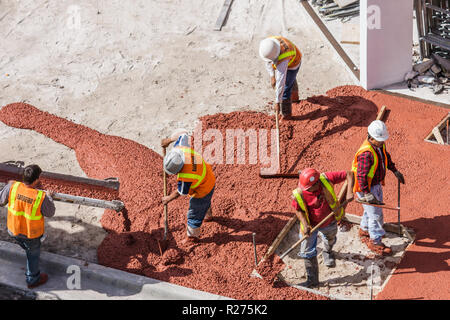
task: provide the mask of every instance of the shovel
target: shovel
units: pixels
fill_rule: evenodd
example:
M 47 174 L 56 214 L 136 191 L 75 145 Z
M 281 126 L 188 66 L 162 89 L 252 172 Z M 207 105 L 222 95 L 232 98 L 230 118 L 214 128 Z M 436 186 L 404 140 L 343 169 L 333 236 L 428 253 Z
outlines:
M 294 173 L 262 173 L 260 169 L 259 177 L 264 178 L 298 178 L 298 174 Z M 281 165 L 280 158 L 280 144 L 279 123 L 279 112 L 277 109 L 275 117 L 276 121 L 277 142 L 277 152 L 278 170 L 280 170 L 280 163 Z

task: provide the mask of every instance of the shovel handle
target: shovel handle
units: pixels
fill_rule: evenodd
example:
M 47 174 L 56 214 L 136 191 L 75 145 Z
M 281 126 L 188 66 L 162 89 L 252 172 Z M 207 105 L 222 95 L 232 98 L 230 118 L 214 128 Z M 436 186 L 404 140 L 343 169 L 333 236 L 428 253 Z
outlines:
M 162 239 L 166 240 L 167 239 L 168 227 L 168 211 L 167 204 L 165 204 L 163 214 L 164 212 L 164 238 Z M 163 188 L 163 192 L 164 196 L 167 196 L 167 176 L 165 171 L 163 168 L 163 181 L 164 185 Z M 163 147 L 163 155 L 165 158 L 166 154 L 166 147 Z

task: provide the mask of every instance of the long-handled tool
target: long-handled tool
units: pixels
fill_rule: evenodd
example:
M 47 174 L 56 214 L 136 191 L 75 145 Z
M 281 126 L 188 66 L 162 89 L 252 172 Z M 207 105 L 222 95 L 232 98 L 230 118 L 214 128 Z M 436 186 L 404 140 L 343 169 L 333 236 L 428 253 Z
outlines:
M 261 169 L 259 174 L 261 178 L 298 178 L 298 174 L 294 173 L 280 173 L 280 168 L 281 164 L 280 157 L 280 143 L 279 122 L 279 113 L 277 108 L 275 117 L 276 123 L 277 144 L 277 157 L 278 173 L 263 173 Z
M 160 251 L 161 256 L 162 256 L 164 251 L 167 249 L 168 243 L 167 239 L 168 231 L 168 209 L 167 204 L 164 204 L 163 214 L 164 216 L 164 231 L 163 240 L 159 241 L 158 239 L 158 244 Z M 165 170 L 163 168 L 163 193 L 164 197 L 167 196 L 167 178 Z M 167 156 L 166 155 L 166 147 L 163 147 L 163 157 Z
M 402 232 L 402 230 L 400 222 L 400 180 L 398 180 L 398 185 L 397 189 L 398 193 L 398 222 L 399 234 L 403 233 Z
M 388 205 L 385 204 L 381 202 L 379 203 L 372 203 L 361 201 L 360 199 L 356 199 L 355 202 L 365 205 L 366 205 L 383 208 L 383 209 L 399 211 L 400 210 L 400 206 L 396 207 Z
M 166 203 L 164 206 L 164 235 L 163 239 L 164 241 L 167 240 L 168 226 L 168 207 Z M 163 190 L 164 196 L 167 196 L 167 178 L 165 170 L 163 170 L 163 175 L 164 185 Z M 165 158 L 166 154 L 166 147 L 163 147 L 163 155 Z
M 308 236 L 304 236 L 293 245 L 285 252 L 280 256 L 280 259 L 282 259 L 287 255 L 294 249 L 299 245 L 306 239 L 310 237 Z M 330 218 L 336 213 L 332 212 L 318 224 L 310 231 L 310 234 L 314 233 L 317 230 Z M 348 202 L 346 199 L 342 204 L 339 205 L 338 209 L 345 206 Z
M 59 193 L 53 193 L 52 199 L 56 201 L 74 204 L 89 206 L 93 207 L 109 209 L 114 210 L 118 212 L 124 208 L 124 203 L 118 200 L 114 200 L 110 201 L 92 198 L 77 196 L 67 194 Z M 0 190 L 7 184 L 5 183 L 0 183 Z

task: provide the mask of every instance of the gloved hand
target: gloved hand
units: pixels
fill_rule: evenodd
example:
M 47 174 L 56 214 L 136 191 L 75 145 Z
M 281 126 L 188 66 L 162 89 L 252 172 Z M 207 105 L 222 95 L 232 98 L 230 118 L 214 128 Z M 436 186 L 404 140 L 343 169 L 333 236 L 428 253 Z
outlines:
M 394 174 L 397 178 L 402 184 L 405 184 L 405 180 L 403 174 L 398 171 L 395 171 Z
M 306 226 L 305 230 L 302 228 L 300 228 L 302 236 L 304 237 L 306 236 L 310 236 L 310 233 L 312 229 L 310 225 Z
M 373 194 L 369 192 L 370 193 L 363 194 L 365 195 L 360 198 L 361 201 L 374 204 L 378 204 L 379 202 Z

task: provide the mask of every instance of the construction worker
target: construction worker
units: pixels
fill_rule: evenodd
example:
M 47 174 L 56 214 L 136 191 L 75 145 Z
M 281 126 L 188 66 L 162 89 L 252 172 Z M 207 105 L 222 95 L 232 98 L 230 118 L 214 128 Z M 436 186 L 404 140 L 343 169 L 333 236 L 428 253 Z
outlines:
M 10 181 L 0 192 L 0 206 L 8 204 L 7 227 L 9 235 L 25 250 L 27 259 L 26 282 L 29 289 L 34 288 L 47 282 L 48 275 L 40 272 L 39 264 L 41 239 L 44 234 L 44 217 L 52 217 L 55 213 L 55 208 L 52 197 L 54 192 L 46 192 L 35 189 L 39 183 L 39 177 L 42 171 L 38 165 L 30 165 L 24 168 L 23 175 L 23 183 L 18 181 Z
M 275 107 L 276 111 L 279 112 L 281 102 L 281 114 L 283 118 L 288 119 L 291 117 L 292 111 L 292 100 L 298 100 L 298 87 L 296 79 L 297 74 L 301 65 L 302 54 L 298 48 L 289 40 L 280 36 L 272 36 L 261 41 L 259 48 L 259 55 L 266 63 L 266 68 L 271 78 L 271 85 L 275 90 L 276 94 Z
M 300 231 L 299 236 L 301 240 L 304 237 L 309 237 L 301 243 L 298 255 L 304 260 L 307 278 L 305 282 L 300 283 L 299 285 L 310 288 L 319 286 L 317 251 L 316 247 L 317 243 L 317 236 L 320 235 L 323 243 L 323 249 L 322 254 L 324 265 L 330 268 L 335 266 L 335 260 L 332 248 L 336 242 L 337 224 L 344 214 L 344 207 L 341 207 L 334 191 L 334 185 L 347 180 L 348 184 L 346 196 L 346 200 L 349 202 L 353 200 L 353 194 L 352 190 L 353 180 L 353 173 L 350 171 L 343 171 L 319 173 L 318 171 L 312 168 L 306 168 L 300 172 L 298 186 L 293 192 L 292 199 L 292 207 L 296 210 L 296 214 L 300 222 Z M 324 220 L 331 212 L 336 213 L 331 217 L 318 229 L 311 234 L 311 229 Z
M 201 155 L 191 148 L 189 142 L 189 137 L 185 132 L 178 136 L 174 134 L 171 138 L 163 139 L 161 143 L 162 147 L 167 147 L 170 143 L 175 142 L 173 149 L 164 157 L 164 169 L 166 173 L 172 175 L 177 174 L 178 187 L 171 194 L 162 198 L 163 204 L 167 204 L 181 195 L 190 195 L 189 207 L 187 215 L 187 237 L 184 242 L 188 244 L 196 241 L 200 235 L 200 227 L 204 221 L 212 221 L 211 200 L 214 192 L 215 184 L 215 176 L 210 165 L 204 161 Z
M 399 181 L 404 184 L 405 183 L 404 176 L 397 170 L 395 165 L 392 161 L 390 155 L 386 150 L 385 142 L 389 136 L 385 123 L 379 120 L 374 120 L 368 127 L 368 137 L 364 142 L 356 153 L 352 165 L 352 170 L 355 176 L 354 192 L 356 192 L 360 201 L 374 204 L 381 203 L 383 199 L 382 184 L 383 186 L 386 173 L 386 168 L 392 171 Z M 369 249 L 379 254 L 386 255 L 392 254 L 391 248 L 385 246 L 381 240 L 385 233 L 383 226 L 383 213 L 382 208 L 368 205 L 363 205 L 364 211 L 360 225 L 359 236 L 362 238 L 366 238 Z

